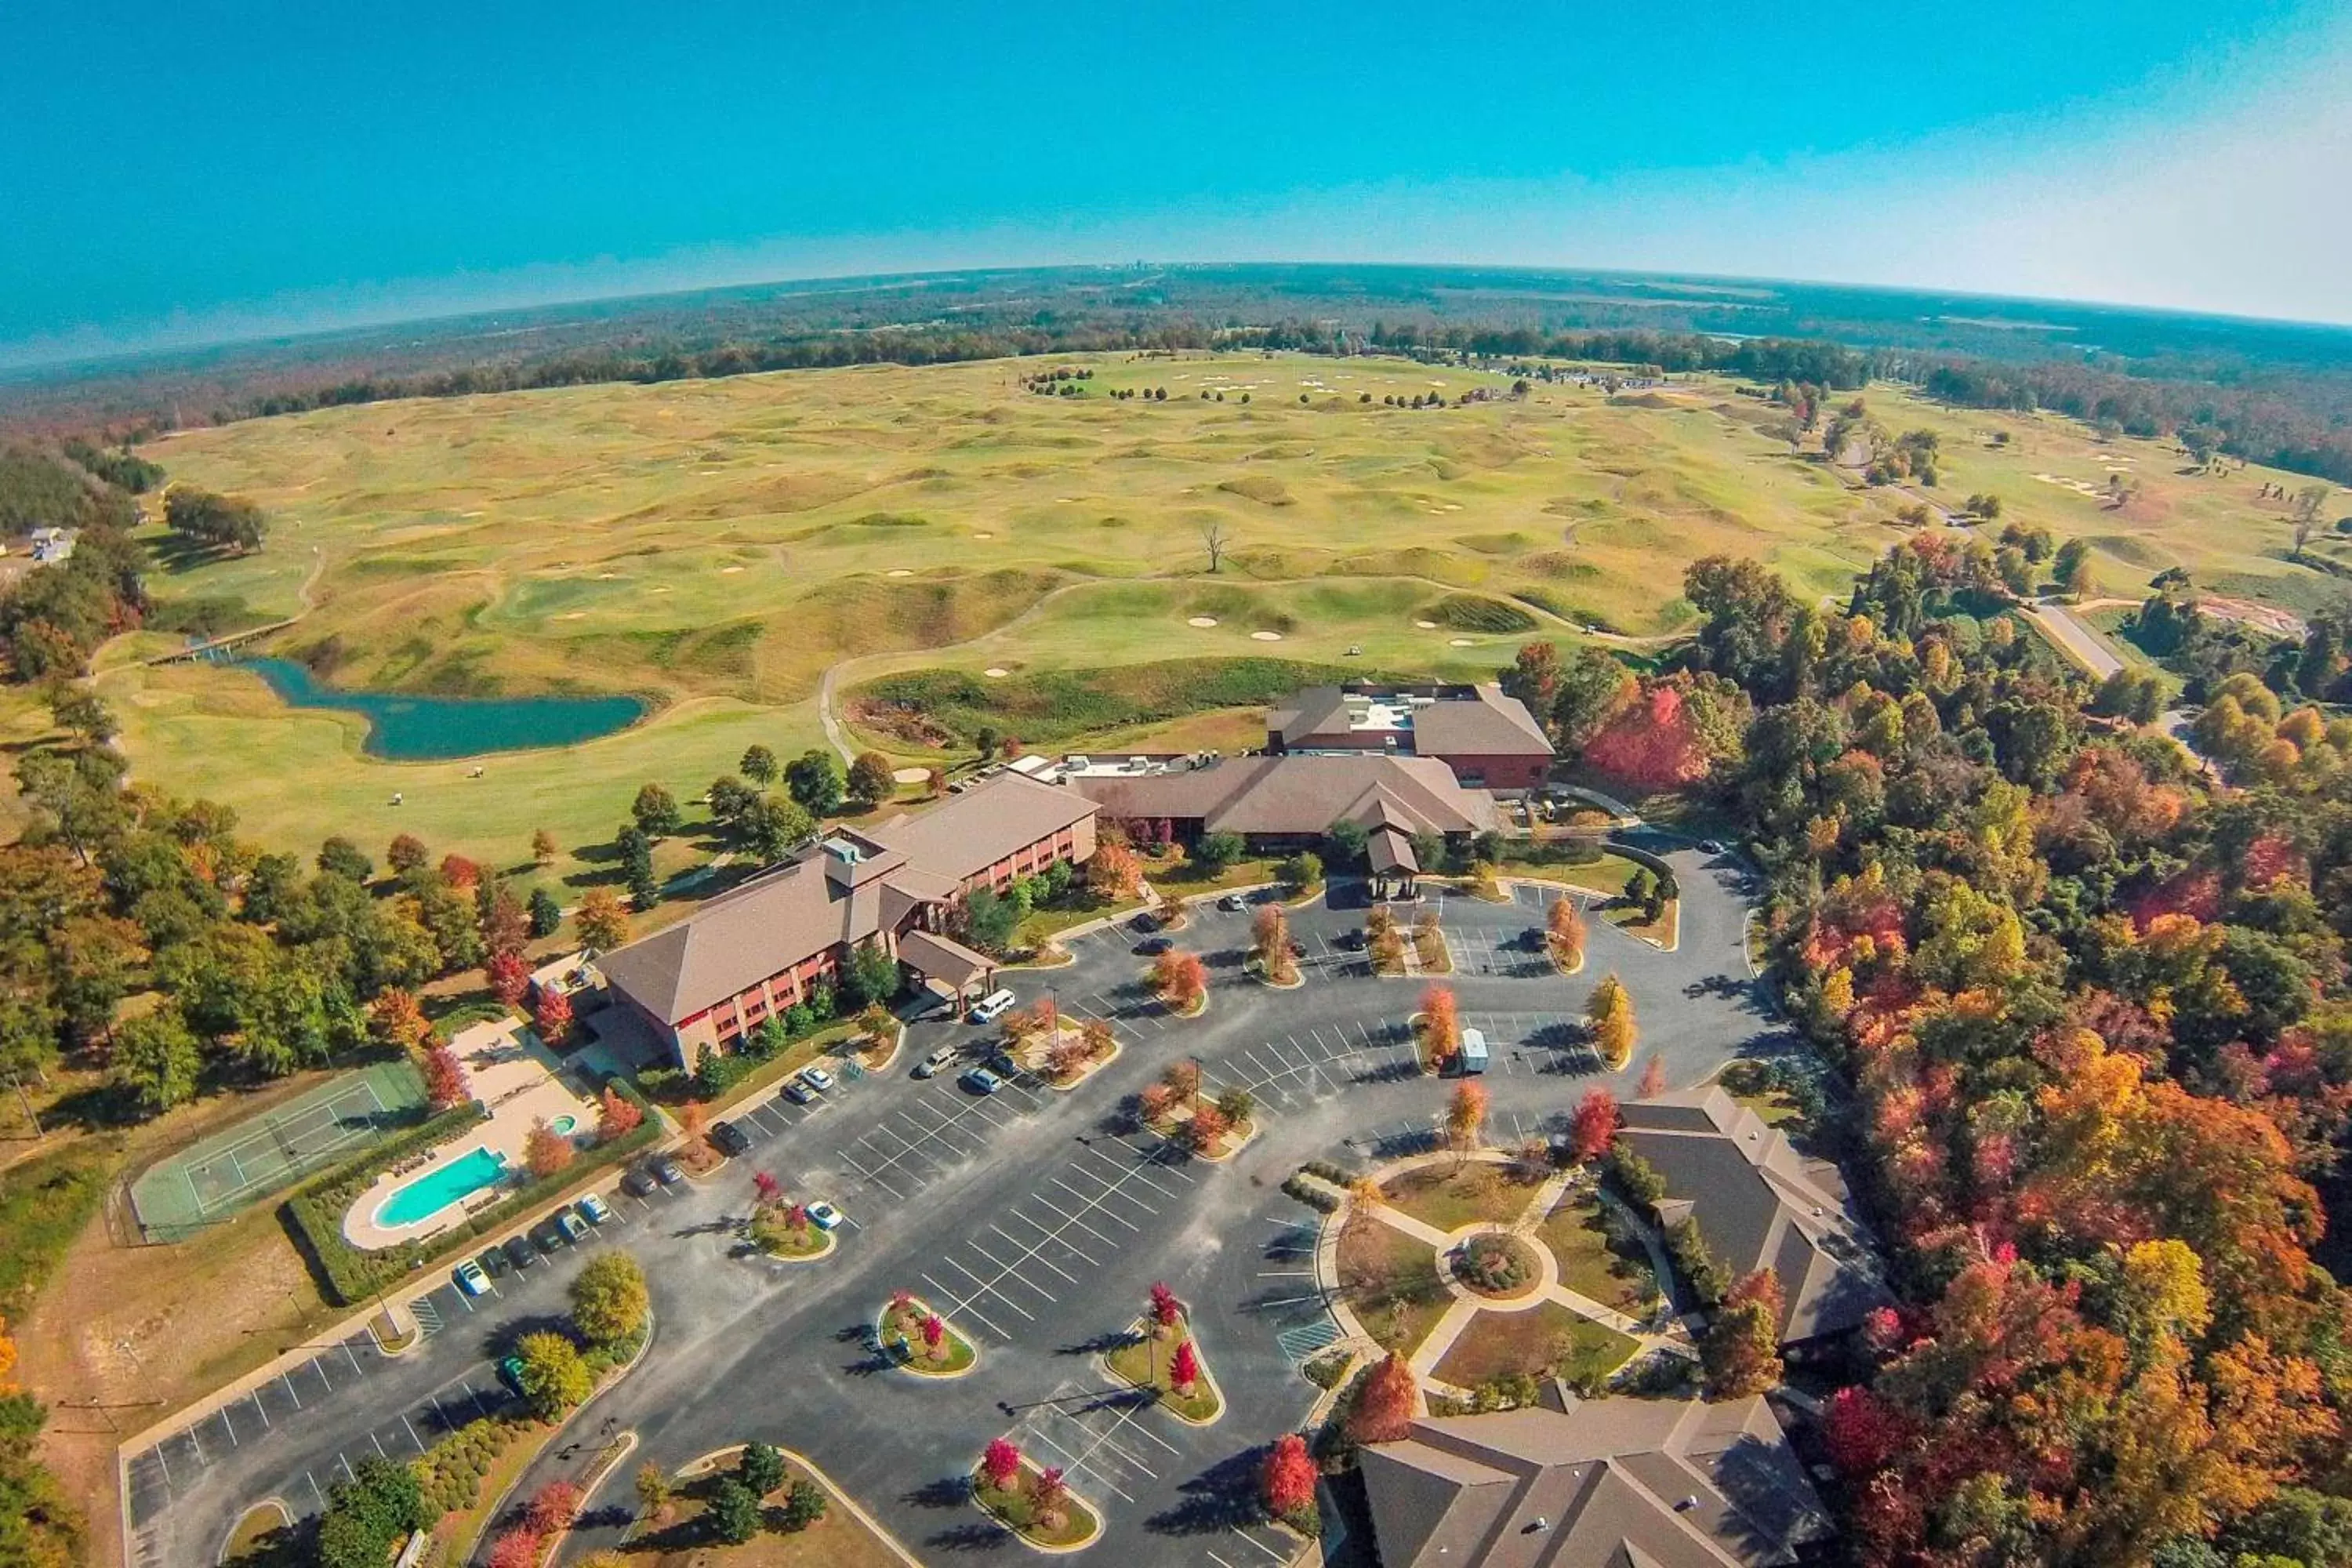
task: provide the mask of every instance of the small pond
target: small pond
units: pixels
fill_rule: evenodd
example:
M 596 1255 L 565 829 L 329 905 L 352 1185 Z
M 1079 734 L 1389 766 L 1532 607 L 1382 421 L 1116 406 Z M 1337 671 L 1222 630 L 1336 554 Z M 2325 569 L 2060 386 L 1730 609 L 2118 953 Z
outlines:
M 290 707 L 341 710 L 362 715 L 369 724 L 363 749 L 370 755 L 395 761 L 443 760 L 498 752 L 574 744 L 623 730 L 645 715 L 648 705 L 635 696 L 472 698 L 347 690 L 322 684 L 307 667 L 283 658 L 262 657 L 239 661 L 260 675 Z

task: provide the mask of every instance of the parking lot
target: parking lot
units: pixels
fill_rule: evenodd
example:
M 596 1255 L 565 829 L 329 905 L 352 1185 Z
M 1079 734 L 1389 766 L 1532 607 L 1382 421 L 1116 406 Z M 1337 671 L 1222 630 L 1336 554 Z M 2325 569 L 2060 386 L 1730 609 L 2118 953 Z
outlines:
M 1322 1156 L 1358 1165 L 1433 1146 L 1452 1083 L 1422 1076 L 1407 1023 L 1423 983 L 1376 981 L 1351 942 L 1364 911 L 1316 904 L 1289 913 L 1307 984 L 1277 991 L 1243 972 L 1252 912 L 1200 909 L 1172 941 L 1208 961 L 1212 1003 L 1200 1018 L 1174 1018 L 1147 992 L 1141 932 L 1125 924 L 1073 937 L 1070 964 L 1003 974 L 1024 1007 L 1049 999 L 1071 1016 L 1110 1020 L 1122 1054 L 1070 1093 L 1016 1072 L 992 1095 L 973 1094 L 957 1075 L 994 1050 L 996 1030 L 941 1017 L 919 1021 L 886 1072 L 850 1074 L 803 1106 L 771 1089 L 723 1112 L 749 1147 L 706 1177 L 635 1197 L 606 1186 L 615 1218 L 586 1242 L 471 1300 L 443 1279 L 416 1305 L 425 1341 L 399 1359 L 382 1356 L 364 1335 L 327 1346 L 131 1462 L 136 1560 L 145 1565 L 205 1561 L 243 1508 L 273 1494 L 305 1513 L 361 1458 L 410 1456 L 502 1400 L 494 1358 L 515 1335 L 556 1318 L 579 1253 L 618 1242 L 647 1265 L 659 1328 L 646 1363 L 601 1401 L 593 1420 L 636 1430 L 646 1457 L 667 1464 L 754 1435 L 806 1451 L 928 1561 L 977 1544 L 971 1510 L 931 1479 L 1006 1432 L 1105 1510 L 1118 1553 L 1133 1564 L 1256 1564 L 1283 1550 L 1232 1501 L 1247 1496 L 1246 1455 L 1299 1417 L 1316 1393 L 1295 1370 L 1338 1333 L 1312 1276 L 1318 1215 L 1275 1190 L 1302 1159 Z M 1461 1021 L 1488 1039 L 1489 1142 L 1508 1145 L 1557 1130 L 1600 1068 L 1581 1042 L 1583 998 L 1604 972 L 1623 977 L 1673 1082 L 1694 1081 L 1772 1031 L 1744 982 L 1737 903 L 1712 904 L 1685 907 L 1682 952 L 1665 955 L 1596 921 L 1586 973 L 1560 977 L 1531 942 L 1549 898 L 1528 889 L 1508 904 L 1435 898 L 1454 955 Z M 1092 1349 L 1130 1320 L 1156 1279 L 1181 1293 L 1232 1408 L 1214 1428 L 1188 1428 L 1098 1376 Z M 1212 1088 L 1246 1087 L 1259 1102 L 1260 1135 L 1228 1165 L 1207 1164 L 1134 1125 L 1128 1105 L 1170 1062 L 1198 1057 Z M 890 1289 L 919 1290 L 984 1348 L 980 1369 L 951 1385 L 919 1387 L 855 1349 Z M 807 1266 L 752 1254 L 741 1236 L 761 1171 L 798 1199 L 833 1199 L 848 1215 L 834 1256 Z M 556 1451 L 532 1467 L 525 1489 L 583 1462 Z M 937 1077 L 915 1079 L 915 1067 L 941 1045 L 958 1055 Z M 614 1542 L 592 1526 L 566 1556 Z

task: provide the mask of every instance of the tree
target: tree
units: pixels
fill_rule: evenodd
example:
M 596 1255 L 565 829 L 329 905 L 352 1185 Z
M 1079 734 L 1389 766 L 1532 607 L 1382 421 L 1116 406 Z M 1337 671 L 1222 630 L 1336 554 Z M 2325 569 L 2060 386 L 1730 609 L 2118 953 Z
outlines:
M 518 1377 L 526 1401 L 541 1419 L 552 1420 L 568 1409 L 584 1401 L 593 1390 L 593 1377 L 572 1340 L 558 1331 L 541 1331 L 524 1335 L 517 1343 L 515 1352 L 521 1363 Z
M 533 1176 L 542 1178 L 560 1173 L 572 1163 L 576 1152 L 569 1137 L 556 1131 L 544 1117 L 535 1121 L 526 1139 L 524 1162 Z
M 947 1351 L 946 1328 L 944 1320 L 936 1313 L 929 1313 L 923 1319 L 919 1330 L 929 1360 L 938 1361 L 946 1360 Z
M 1008 1438 L 999 1437 L 990 1441 L 984 1448 L 980 1468 L 983 1479 L 989 1487 L 999 1491 L 1009 1490 L 1019 1474 L 1022 1456 L 1016 1445 Z
M 562 917 L 562 908 L 556 898 L 547 888 L 533 889 L 527 904 L 527 915 L 530 935 L 537 940 L 552 936 L 560 928 Z
M 1668 1083 L 1666 1068 L 1662 1057 L 1654 1051 L 1647 1059 L 1636 1092 L 1638 1099 L 1650 1099 L 1664 1092 Z
M 1148 1290 L 1146 1317 L 1157 1335 L 1164 1337 L 1176 1330 L 1183 1316 L 1182 1305 L 1172 1288 L 1164 1281 L 1154 1281 Z
M 601 1097 L 597 1136 L 600 1142 L 611 1142 L 635 1130 L 642 1123 L 644 1113 L 637 1104 L 621 1093 L 614 1085 L 608 1082 Z
M 1261 1496 L 1268 1514 L 1276 1519 L 1288 1519 L 1314 1507 L 1319 1473 L 1304 1438 L 1298 1432 L 1286 1432 L 1278 1436 L 1270 1448 L 1261 1472 Z
M 1613 973 L 1603 977 L 1587 1001 L 1587 1023 L 1596 1052 L 1612 1071 L 1622 1069 L 1630 1061 L 1638 1037 L 1632 998 L 1623 984 Z
M 348 837 L 333 836 L 324 840 L 316 858 L 316 867 L 323 873 L 344 877 L 354 882 L 365 884 L 373 875 L 373 863 Z
M 1286 985 L 1296 979 L 1296 967 L 1291 954 L 1286 916 L 1279 905 L 1266 904 L 1257 910 L 1253 919 L 1254 954 L 1265 979 Z
M 633 822 L 626 825 L 616 834 L 614 843 L 633 902 L 639 910 L 650 909 L 658 900 L 660 884 L 654 867 L 652 837 Z
M 148 1114 L 158 1114 L 193 1098 L 202 1063 L 195 1037 L 178 1005 L 170 1003 L 117 1027 L 109 1062 L 114 1082 Z M 5 1388 L 5 1369 L 0 1369 L 0 1388 Z
M 1399 1440 L 1407 1436 L 1418 1394 L 1416 1381 L 1403 1358 L 1392 1351 L 1368 1372 L 1346 1422 L 1346 1433 L 1351 1441 L 1361 1444 Z
M 1189 1395 L 1200 1379 L 1200 1366 L 1198 1355 L 1191 1339 L 1179 1341 L 1171 1362 L 1170 1372 L 1171 1385 L 1179 1394 Z
M 1194 842 L 1191 850 L 1191 860 L 1207 873 L 1214 874 L 1222 871 L 1241 858 L 1247 847 L 1239 834 L 1220 831 L 1202 834 Z
M 982 952 L 1000 956 L 1011 948 L 1024 915 L 1013 900 L 999 895 L 990 889 L 982 888 L 970 894 L 965 902 L 966 934 Z
M 371 1029 L 379 1040 L 403 1050 L 415 1050 L 432 1030 L 415 995 L 404 988 L 392 987 L 381 992 L 370 1007 Z
M 493 1542 L 487 1559 L 488 1568 L 539 1568 L 546 1549 L 545 1538 L 525 1526 L 519 1525 L 501 1531 Z
M 521 904 L 503 881 L 493 879 L 477 889 L 477 902 L 483 943 L 491 953 L 520 953 L 532 934 L 531 924 Z
M 259 547 L 267 534 L 267 523 L 258 507 L 244 498 L 224 496 L 183 483 L 173 485 L 165 495 L 165 522 L 171 530 L 206 548 L 230 551 L 241 555 Z
M 322 1568 L 382 1568 L 403 1536 L 432 1526 L 440 1511 L 426 1499 L 415 1471 L 406 1464 L 374 1457 L 351 1467 L 346 1480 L 331 1486 L 319 1531 L 316 1560 Z
M 747 814 L 761 797 L 761 792 L 749 787 L 733 775 L 721 775 L 708 787 L 705 798 L 713 821 L 730 832 L 740 832 L 745 829 Z
M 854 802 L 870 808 L 890 798 L 896 788 L 894 770 L 887 758 L 876 752 L 868 751 L 859 754 L 851 764 L 846 778 L 847 794 Z
M 534 1029 L 541 1040 L 551 1048 L 561 1049 L 570 1039 L 573 1019 L 572 1006 L 568 993 L 551 986 L 541 990 L 534 1010 Z
M 812 749 L 785 767 L 785 783 L 789 795 L 813 816 L 822 816 L 838 811 L 844 797 L 845 783 L 840 763 L 831 752 Z
M 764 744 L 754 743 L 746 749 L 739 762 L 739 770 L 742 776 L 763 788 L 773 784 L 779 776 L 779 762 L 773 751 Z
M 1449 1100 L 1446 1114 L 1446 1125 L 1449 1141 L 1457 1152 L 1466 1152 L 1475 1147 L 1487 1115 L 1488 1094 L 1485 1086 L 1475 1079 L 1465 1079 L 1456 1086 Z
M 1277 878 L 1286 889 L 1294 894 L 1300 893 L 1322 881 L 1325 869 L 1321 858 L 1311 851 L 1301 851 L 1279 862 L 1276 870 Z
M 810 812 L 793 797 L 766 795 L 752 802 L 742 817 L 742 832 L 751 851 L 763 861 L 779 861 L 814 837 L 818 827 Z
M 517 1007 L 523 1000 L 530 986 L 530 970 L 519 953 L 510 952 L 493 952 L 485 968 L 485 973 L 492 994 L 500 1005 L 507 1007 Z
M 2090 544 L 2083 538 L 2072 538 L 2058 548 L 2053 562 L 2053 574 L 2060 587 L 2068 596 L 2078 600 L 2089 595 L 2093 588 L 2089 566 Z
M 1107 840 L 1101 843 L 1087 862 L 1087 883 L 1089 892 L 1101 900 L 1108 902 L 1127 902 L 1138 897 L 1142 884 L 1140 865 L 1132 848 L 1123 842 Z
M 783 1454 L 774 1447 L 761 1442 L 748 1442 L 744 1447 L 740 1457 L 737 1473 L 746 1489 L 756 1498 L 763 1499 L 784 1484 L 787 1473 Z
M 853 1005 L 887 1004 L 898 994 L 901 985 L 900 963 L 877 937 L 856 948 L 844 977 L 844 989 Z
M 559 1478 L 544 1483 L 530 1498 L 524 1510 L 524 1526 L 543 1536 L 551 1536 L 570 1527 L 577 1517 L 584 1498 L 582 1489 L 570 1479 Z
M 1740 1278 L 1727 1293 L 1699 1345 L 1706 1392 L 1710 1399 L 1738 1398 L 1765 1392 L 1780 1382 L 1783 1372 L 1779 1350 L 1783 1296 L 1775 1270 L 1768 1267 Z
M 787 1498 L 782 1510 L 782 1528 L 788 1533 L 805 1530 L 824 1517 L 828 1505 L 827 1496 L 824 1489 L 811 1479 L 804 1478 L 794 1482 Z
M 1213 518 L 1202 520 L 1199 525 L 1199 534 L 1207 557 L 1207 571 L 1213 574 L 1220 571 L 1223 554 L 1229 542 L 1229 534 L 1225 524 Z
M 657 1521 L 669 1509 L 674 1493 L 674 1489 L 667 1473 L 656 1463 L 647 1460 L 635 1472 L 635 1487 L 644 1515 Z
M 680 809 L 672 793 L 661 784 L 649 782 L 642 786 L 635 796 L 631 808 L 632 816 L 636 826 L 647 837 L 656 839 L 675 834 L 679 828 L 682 819 Z
M 588 889 L 575 913 L 575 926 L 583 943 L 598 952 L 609 952 L 626 944 L 629 934 L 628 917 L 618 898 L 607 888 L 598 887 Z
M 762 1521 L 761 1500 L 735 1476 L 725 1476 L 712 1487 L 706 1516 L 714 1537 L 721 1542 L 739 1545 L 750 1542 L 759 1533 Z
M 1152 983 L 1155 993 L 1171 1012 L 1188 1013 L 1197 1006 L 1204 995 L 1207 983 L 1204 964 L 1198 955 L 1172 948 L 1161 953 L 1153 963 Z
M 446 1044 L 436 1041 L 425 1054 L 423 1074 L 430 1107 L 437 1111 L 458 1105 L 470 1097 L 467 1077 L 454 1051 Z
M 1049 1528 L 1058 1528 L 1066 1522 L 1069 1495 L 1065 1470 L 1060 1467 L 1046 1467 L 1039 1472 L 1033 1492 L 1032 1500 L 1037 1521 Z
M 391 839 L 387 851 L 387 863 L 396 875 L 406 879 L 420 870 L 429 860 L 429 852 L 420 839 L 404 832 Z
M 575 1275 L 569 1289 L 574 1324 L 593 1343 L 610 1344 L 630 1340 L 642 1330 L 649 1314 L 650 1303 L 645 1272 L 633 1255 L 616 1248 L 600 1249 Z
M 1194 1105 L 1192 1116 L 1186 1124 L 1187 1142 L 1193 1152 L 1203 1156 L 1212 1155 L 1231 1130 L 1227 1118 L 1215 1104 L 1204 1102 Z
M 1597 1087 L 1587 1091 L 1572 1111 L 1567 1135 L 1567 1146 L 1570 1158 L 1580 1164 L 1592 1162 L 1608 1153 L 1613 1143 L 1620 1121 L 1617 1099 L 1607 1089 Z
M 1573 972 L 1582 964 L 1586 938 L 1585 921 L 1572 897 L 1563 894 L 1550 903 L 1546 915 L 1546 946 L 1555 963 L 1564 971 Z
M 928 771 L 925 780 L 925 792 L 928 798 L 936 799 L 946 794 L 948 783 L 947 775 L 943 770 L 934 767 Z
M 1420 1037 L 1424 1056 L 1431 1068 L 1441 1068 L 1460 1050 L 1460 1028 L 1454 994 L 1449 986 L 1433 984 L 1425 988 L 1421 999 Z
M 1559 648 L 1553 643 L 1538 641 L 1526 644 L 1517 650 L 1512 668 L 1503 673 L 1500 684 L 1505 694 L 1519 700 L 1541 721 L 1551 714 L 1559 695 L 1561 671 Z
M 530 843 L 530 851 L 534 863 L 542 868 L 552 866 L 559 854 L 559 845 L 550 829 L 542 827 L 534 831 Z

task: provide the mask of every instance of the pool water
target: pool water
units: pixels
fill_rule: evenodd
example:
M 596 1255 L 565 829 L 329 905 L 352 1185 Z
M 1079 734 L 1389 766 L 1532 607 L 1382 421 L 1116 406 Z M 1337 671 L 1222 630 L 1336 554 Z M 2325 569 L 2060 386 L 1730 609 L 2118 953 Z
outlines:
M 383 1227 L 393 1228 L 420 1223 L 498 1182 L 505 1175 L 505 1157 L 478 1146 L 462 1157 L 395 1189 L 376 1214 L 376 1223 Z
M 551 1124 L 551 1131 L 560 1135 L 569 1135 L 574 1131 L 578 1125 L 577 1119 L 568 1114 L 557 1117 Z

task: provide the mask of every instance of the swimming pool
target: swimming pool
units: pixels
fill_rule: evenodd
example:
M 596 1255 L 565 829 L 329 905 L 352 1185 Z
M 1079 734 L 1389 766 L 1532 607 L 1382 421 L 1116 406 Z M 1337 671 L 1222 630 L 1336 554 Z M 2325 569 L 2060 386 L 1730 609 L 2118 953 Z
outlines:
M 572 1116 L 567 1114 L 559 1116 L 551 1124 L 551 1131 L 560 1135 L 570 1135 L 578 1128 L 578 1121 Z
M 463 1156 L 394 1190 L 377 1212 L 376 1225 L 387 1229 L 418 1224 L 499 1181 L 505 1175 L 505 1157 L 478 1146 Z

